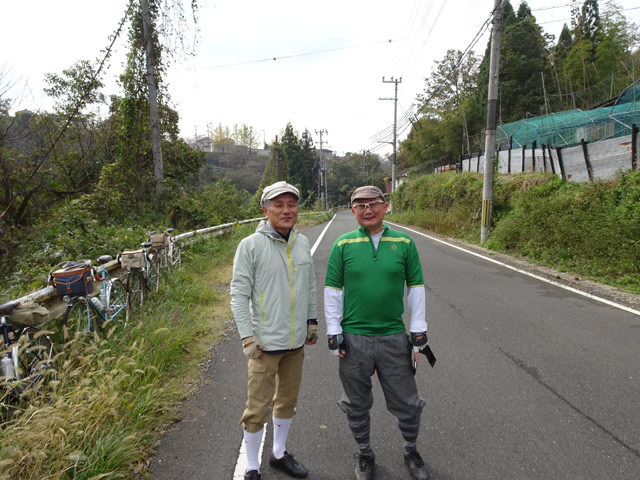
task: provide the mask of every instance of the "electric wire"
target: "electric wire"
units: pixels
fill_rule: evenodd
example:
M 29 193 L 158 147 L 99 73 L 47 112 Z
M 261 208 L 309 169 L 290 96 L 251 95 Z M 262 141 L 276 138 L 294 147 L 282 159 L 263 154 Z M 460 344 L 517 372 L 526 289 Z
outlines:
M 200 67 L 199 70 L 214 69 L 226 68 L 236 66 L 268 62 L 313 55 L 360 48 L 388 43 L 389 44 L 402 39 L 390 39 L 379 41 L 365 45 L 354 45 L 314 51 L 281 56 L 276 56 L 260 59 L 217 65 L 205 67 Z
M 462 53 L 460 59 L 452 68 L 439 87 L 425 100 L 424 104 L 428 103 L 432 99 L 441 91 L 445 84 L 462 63 L 462 62 L 477 43 L 488 28 L 495 12 L 495 8 L 487 18 L 471 41 Z M 380 141 L 381 138 L 389 138 L 389 129 L 393 130 L 393 124 L 392 124 L 371 137 L 372 141 Z M 404 117 L 408 118 L 413 112 L 406 111 Z M 396 124 L 396 137 L 400 135 L 397 134 L 398 129 Z M 415 104 L 414 104 L 409 108 L 414 108 Z

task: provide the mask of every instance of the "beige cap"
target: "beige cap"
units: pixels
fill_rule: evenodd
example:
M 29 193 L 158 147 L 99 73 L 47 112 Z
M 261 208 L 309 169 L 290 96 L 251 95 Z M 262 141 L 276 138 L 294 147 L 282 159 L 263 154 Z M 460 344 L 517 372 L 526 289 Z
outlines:
M 359 198 L 366 199 L 376 198 L 381 197 L 386 200 L 384 195 L 380 188 L 376 186 L 372 185 L 367 185 L 356 188 L 351 197 L 351 203 L 353 204 L 355 200 Z
M 286 193 L 290 193 L 296 196 L 299 201 L 300 197 L 300 194 L 298 189 L 294 186 L 290 184 L 285 181 L 280 181 L 275 183 L 264 188 L 260 201 L 261 205 L 264 205 L 266 201 L 270 200 L 282 194 Z

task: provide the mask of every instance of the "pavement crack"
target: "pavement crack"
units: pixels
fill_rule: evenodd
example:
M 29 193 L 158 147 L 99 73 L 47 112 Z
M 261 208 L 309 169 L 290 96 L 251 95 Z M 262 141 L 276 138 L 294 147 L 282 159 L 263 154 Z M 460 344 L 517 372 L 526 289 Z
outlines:
M 605 427 L 592 417 L 573 404 L 558 392 L 551 386 L 543 381 L 539 371 L 537 368 L 529 366 L 522 360 L 500 348 L 498 348 L 504 355 L 516 365 L 532 377 L 539 384 L 545 388 L 567 405 L 574 411 L 597 427 L 601 431 L 611 438 L 616 442 L 635 455 L 636 457 L 640 458 L 640 451 L 627 443 Z

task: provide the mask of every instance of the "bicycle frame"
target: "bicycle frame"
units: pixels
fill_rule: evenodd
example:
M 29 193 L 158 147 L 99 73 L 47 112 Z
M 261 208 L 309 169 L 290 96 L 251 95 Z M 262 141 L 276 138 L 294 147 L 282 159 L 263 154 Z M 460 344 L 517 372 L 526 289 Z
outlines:
M 126 302 L 124 302 L 120 305 L 111 305 L 111 295 L 113 282 L 107 270 L 102 265 L 96 271 L 98 278 L 102 278 L 102 289 L 98 296 L 99 299 L 102 305 L 102 312 L 98 312 L 102 320 L 104 321 L 112 319 L 118 315 L 126 308 Z M 95 311 L 98 311 L 92 302 L 87 302 L 91 304 Z
M 77 333 L 91 333 L 97 335 L 103 324 L 116 318 L 121 314 L 125 317 L 127 306 L 127 290 L 121 280 L 110 276 L 104 265 L 111 260 L 111 256 L 102 256 L 98 260 L 102 265 L 94 269 L 94 278 L 101 283 L 101 288 L 97 296 L 92 296 L 86 292 L 82 295 L 68 298 L 66 310 L 64 315 L 65 337 L 68 333 L 68 328 Z

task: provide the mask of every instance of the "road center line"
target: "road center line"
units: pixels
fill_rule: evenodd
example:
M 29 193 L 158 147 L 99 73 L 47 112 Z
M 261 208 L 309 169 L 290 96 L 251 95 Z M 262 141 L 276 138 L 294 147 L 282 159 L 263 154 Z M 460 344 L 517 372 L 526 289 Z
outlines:
M 384 222 L 397 227 L 399 227 L 421 236 L 459 250 L 469 254 L 525 275 L 569 291 L 622 310 L 635 315 L 640 316 L 640 311 L 634 309 L 594 295 L 583 291 L 523 270 L 483 255 L 447 242 L 437 238 L 398 224 L 390 222 Z

